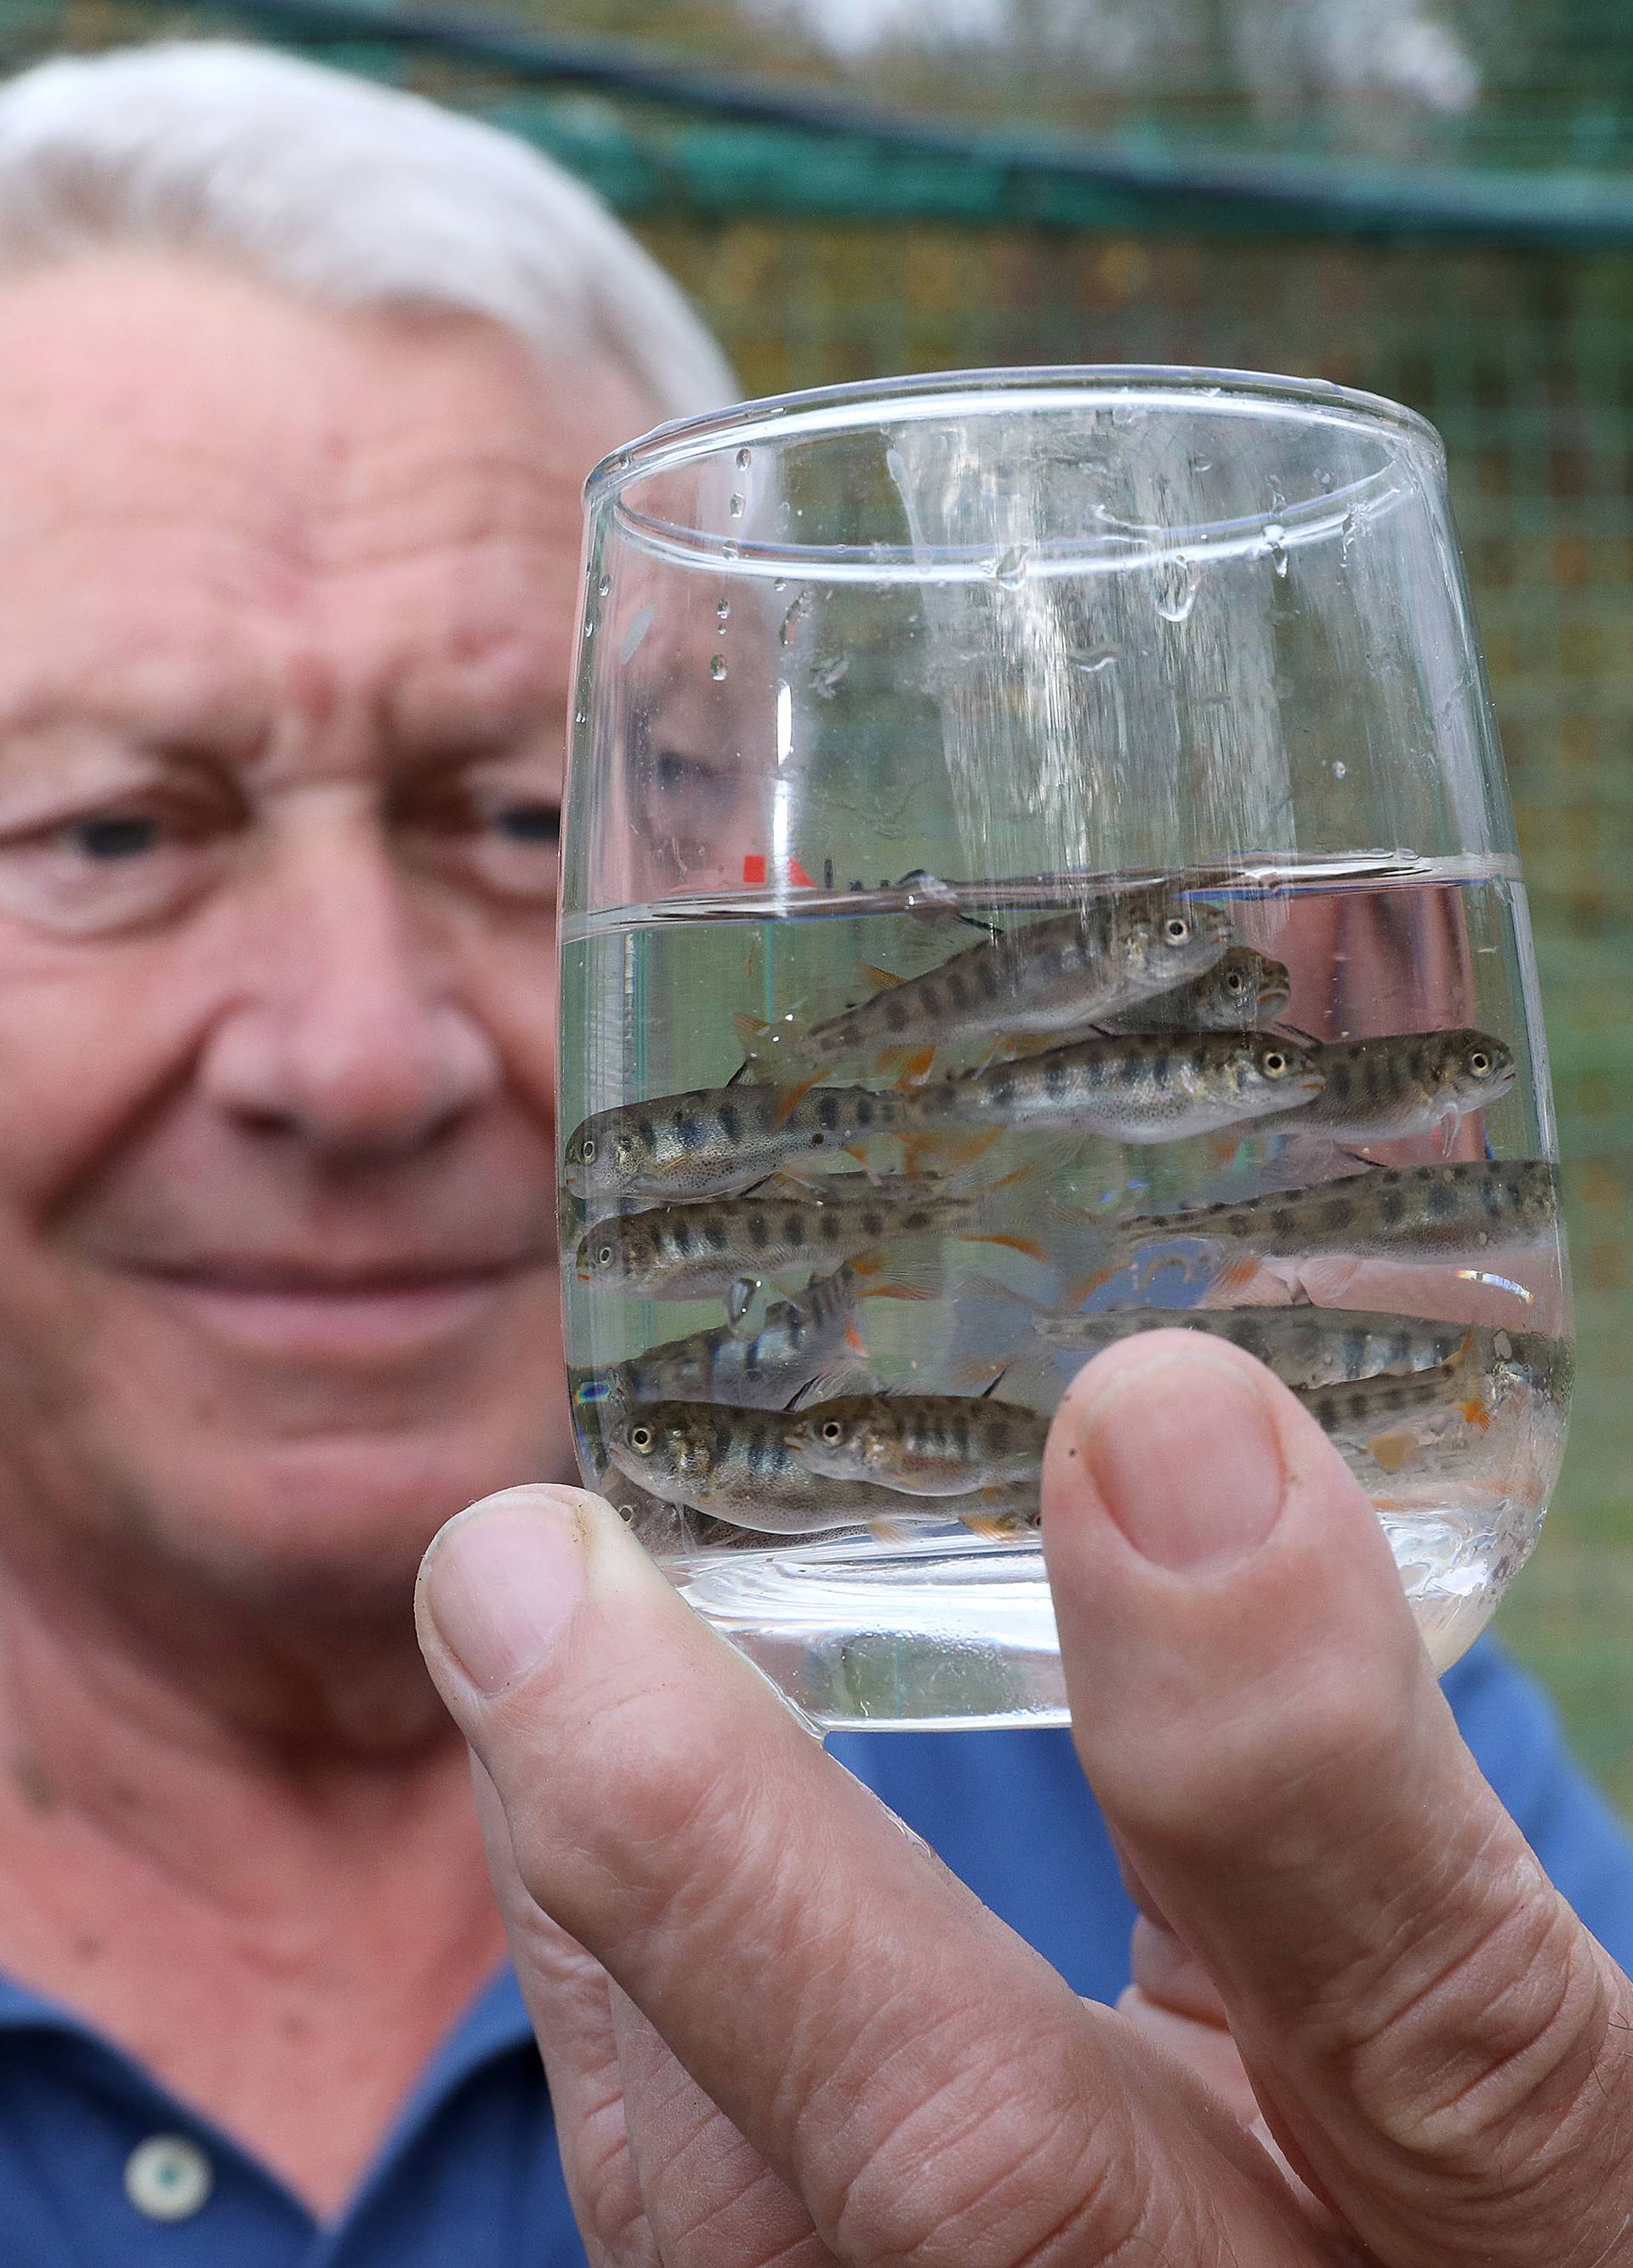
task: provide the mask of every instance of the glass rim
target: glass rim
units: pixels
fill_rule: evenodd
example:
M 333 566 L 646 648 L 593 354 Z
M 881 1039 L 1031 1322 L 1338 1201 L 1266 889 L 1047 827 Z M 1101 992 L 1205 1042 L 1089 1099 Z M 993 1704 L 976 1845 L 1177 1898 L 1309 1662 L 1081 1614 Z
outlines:
M 966 401 L 972 415 L 1020 404 L 1066 408 L 1088 400 L 1130 398 L 1145 404 L 1166 395 L 1205 401 L 1223 408 L 1281 405 L 1326 413 L 1334 423 L 1398 431 L 1427 445 L 1443 464 L 1445 446 L 1437 429 L 1423 415 L 1387 397 L 1321 379 L 1206 365 L 1088 364 L 996 366 L 878 378 L 754 398 L 663 423 L 603 457 L 591 470 L 582 490 L 587 508 L 637 480 L 707 457 L 728 446 L 861 429 L 875 409 L 887 405 L 899 422 L 927 422 Z

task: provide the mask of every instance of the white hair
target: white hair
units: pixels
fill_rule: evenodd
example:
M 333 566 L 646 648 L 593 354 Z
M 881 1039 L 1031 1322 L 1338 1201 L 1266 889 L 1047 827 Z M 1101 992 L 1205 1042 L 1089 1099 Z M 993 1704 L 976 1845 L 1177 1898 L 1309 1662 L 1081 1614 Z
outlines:
M 209 254 L 321 304 L 346 309 L 450 310 L 485 316 L 520 335 L 549 363 L 599 352 L 634 379 L 664 419 L 722 406 L 739 393 L 725 359 L 675 284 L 581 183 L 516 137 L 419 98 L 268 49 L 231 41 L 178 41 L 43 63 L 0 86 L 0 273 L 59 261 L 96 247 L 135 246 Z

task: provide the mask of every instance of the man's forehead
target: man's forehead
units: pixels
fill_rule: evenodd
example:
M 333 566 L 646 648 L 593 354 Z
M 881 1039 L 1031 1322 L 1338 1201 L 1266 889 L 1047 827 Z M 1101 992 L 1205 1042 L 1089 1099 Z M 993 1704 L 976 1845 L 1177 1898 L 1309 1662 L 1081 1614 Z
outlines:
M 529 677 L 564 681 L 578 575 L 580 483 L 591 460 L 640 417 L 639 403 L 604 374 L 548 375 L 515 340 L 477 320 L 335 317 L 220 272 L 130 261 L 110 271 L 93 263 L 0 290 L 0 413 L 31 445 L 0 457 L 0 652 L 33 655 L 47 675 L 92 666 L 141 677 L 143 657 L 196 656 L 195 675 L 229 670 L 248 681 L 282 674 L 318 698 L 325 666 L 387 674 L 406 696 L 440 680 L 503 703 L 528 697 Z

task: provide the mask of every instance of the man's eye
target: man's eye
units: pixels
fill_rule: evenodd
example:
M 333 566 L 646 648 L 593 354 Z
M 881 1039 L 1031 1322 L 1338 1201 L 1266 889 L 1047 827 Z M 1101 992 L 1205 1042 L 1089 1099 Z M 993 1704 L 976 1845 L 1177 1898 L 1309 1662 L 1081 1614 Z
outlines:
M 497 831 L 511 841 L 529 844 L 555 844 L 559 837 L 560 814 L 555 806 L 543 802 L 522 802 L 499 807 L 492 813 L 492 822 Z
M 110 814 L 75 822 L 64 831 L 71 846 L 92 861 L 109 862 L 137 858 L 159 847 L 162 832 L 159 821 L 147 814 Z

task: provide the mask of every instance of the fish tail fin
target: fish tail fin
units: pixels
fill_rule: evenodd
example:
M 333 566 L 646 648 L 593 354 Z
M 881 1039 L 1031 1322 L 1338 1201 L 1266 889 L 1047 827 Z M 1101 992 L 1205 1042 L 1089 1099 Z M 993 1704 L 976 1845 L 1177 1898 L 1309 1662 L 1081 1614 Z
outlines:
M 904 1545 L 912 1542 L 921 1530 L 924 1523 L 906 1519 L 893 1519 L 877 1516 L 868 1523 L 870 1534 L 876 1540 L 887 1544 Z
M 817 1083 L 820 1073 L 813 1073 L 781 1089 L 773 1121 L 774 1129 L 780 1130 L 786 1126 L 801 1101 Z
M 938 1253 L 933 1249 L 914 1256 L 894 1251 L 887 1263 L 883 1252 L 877 1250 L 859 1255 L 849 1263 L 853 1272 L 864 1278 L 860 1295 L 862 1299 L 883 1298 L 924 1302 L 942 1296 L 943 1271 Z M 883 1272 L 888 1265 L 890 1272 L 887 1279 Z
M 987 1243 L 1012 1250 L 1040 1263 L 1047 1257 L 1046 1248 L 1037 1240 L 1004 1233 L 972 1230 L 957 1232 L 960 1241 Z
M 907 1091 L 921 1083 L 933 1065 L 935 1051 L 934 1046 L 901 1046 L 885 1048 L 876 1057 L 878 1070 L 884 1074 L 897 1074 L 896 1084 L 899 1090 Z
M 994 1542 L 1009 1541 L 1034 1531 L 1034 1523 L 1012 1512 L 986 1512 L 972 1511 L 959 1513 L 959 1518 L 971 1533 L 984 1541 Z
M 1000 1138 L 1002 1129 L 995 1127 L 960 1134 L 914 1133 L 902 1135 L 906 1171 L 916 1174 L 935 1169 L 946 1174 L 979 1160 Z

